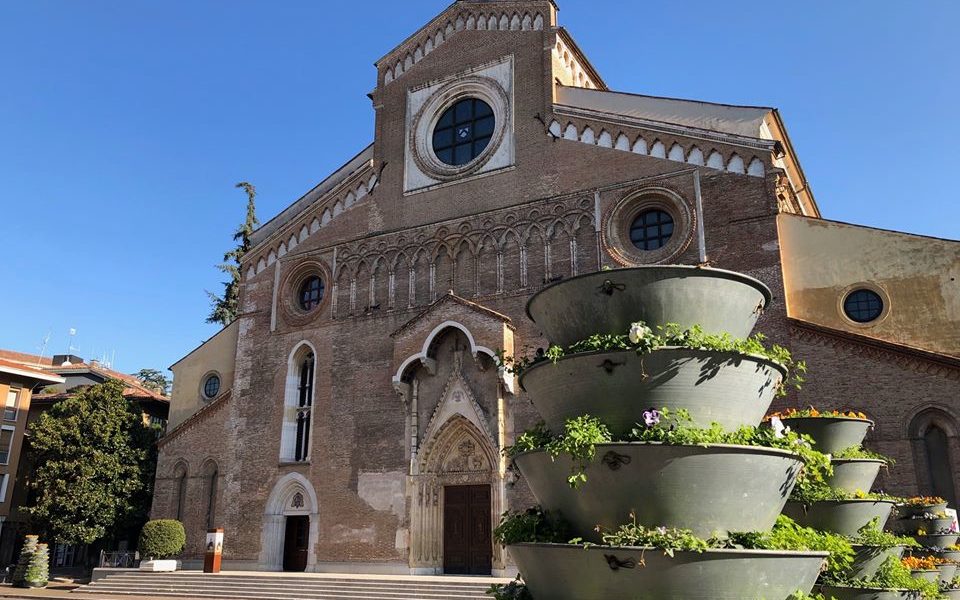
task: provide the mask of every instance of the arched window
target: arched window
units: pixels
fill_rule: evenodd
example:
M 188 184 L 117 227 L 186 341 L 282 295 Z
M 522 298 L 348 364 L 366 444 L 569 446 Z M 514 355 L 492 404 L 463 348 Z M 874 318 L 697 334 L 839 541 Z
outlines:
M 299 374 L 297 422 L 297 426 L 295 460 L 298 462 L 306 460 L 308 455 L 313 388 L 315 361 L 314 353 L 310 353 L 300 362 Z
M 950 500 L 952 505 L 955 505 L 955 492 L 952 467 L 949 454 L 949 447 L 947 433 L 937 425 L 931 425 L 924 434 L 923 441 L 926 452 L 928 472 L 933 495 Z
M 954 468 L 951 449 L 956 430 L 956 423 L 950 415 L 941 410 L 930 408 L 917 415 L 910 424 L 910 435 L 913 441 L 915 468 L 920 494 L 943 497 L 952 505 L 956 505 L 957 498 L 954 475 Z
M 186 465 L 182 463 L 175 468 L 174 476 L 176 500 L 174 505 L 176 513 L 176 520 L 183 522 L 186 514 L 187 471 Z
M 206 465 L 205 472 L 205 490 L 206 514 L 205 523 L 207 529 L 211 529 L 215 526 L 216 510 L 216 503 L 218 488 L 219 469 L 215 462 L 211 461 Z
M 316 356 L 312 347 L 304 341 L 296 347 L 289 358 L 284 401 L 280 454 L 281 462 L 287 463 L 309 461 L 310 452 L 311 422 L 315 380 Z

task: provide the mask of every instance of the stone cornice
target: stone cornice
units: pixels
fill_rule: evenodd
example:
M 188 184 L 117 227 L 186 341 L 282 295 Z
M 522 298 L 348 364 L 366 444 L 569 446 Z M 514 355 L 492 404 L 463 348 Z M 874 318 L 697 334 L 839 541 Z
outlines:
M 186 420 L 164 436 L 157 443 L 157 448 L 162 448 L 169 443 L 177 439 L 196 426 L 201 423 L 227 405 L 232 395 L 232 390 L 228 390 L 219 397 L 208 404 L 192 415 Z
M 944 377 L 955 381 L 960 380 L 960 358 L 942 354 L 857 334 L 834 329 L 796 319 L 788 318 L 793 333 L 803 341 L 838 349 L 858 355 L 877 359 L 921 373 Z
M 680 135 L 690 138 L 717 142 L 736 146 L 767 151 L 772 151 L 777 143 L 773 140 L 766 140 L 711 131 L 680 125 L 605 112 L 567 106 L 559 104 L 554 104 L 554 114 L 598 121 L 618 125 L 643 129 L 654 132 L 676 135 Z

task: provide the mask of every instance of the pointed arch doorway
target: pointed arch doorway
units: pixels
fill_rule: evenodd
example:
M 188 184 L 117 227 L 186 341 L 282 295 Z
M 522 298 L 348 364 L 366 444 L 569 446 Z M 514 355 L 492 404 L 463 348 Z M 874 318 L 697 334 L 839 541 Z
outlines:
M 316 554 L 315 550 L 318 539 L 318 503 L 316 494 L 312 485 L 304 476 L 297 473 L 289 473 L 279 479 L 272 491 L 265 507 L 261 540 L 260 567 L 265 570 L 280 571 L 313 571 L 316 566 Z
M 490 575 L 495 565 L 501 561 L 499 548 L 495 548 L 492 540 L 493 516 L 498 515 L 502 507 L 501 480 L 498 474 L 496 456 L 486 435 L 473 423 L 463 415 L 453 415 L 435 432 L 421 457 L 419 473 L 412 476 L 414 489 L 411 536 L 411 568 L 418 573 Z

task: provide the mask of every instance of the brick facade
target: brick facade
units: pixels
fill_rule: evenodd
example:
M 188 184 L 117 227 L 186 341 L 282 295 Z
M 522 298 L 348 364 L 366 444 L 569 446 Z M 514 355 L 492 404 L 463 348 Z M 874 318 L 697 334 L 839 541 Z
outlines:
M 702 218 L 710 264 L 756 276 L 772 288 L 775 299 L 758 327 L 778 343 L 791 344 L 811 365 L 811 382 L 794 402 L 830 401 L 863 409 L 877 418 L 876 446 L 901 461 L 883 480 L 890 491 L 917 491 L 905 423 L 916 409 L 931 403 L 949 404 L 957 382 L 937 373 L 922 373 L 799 333 L 786 316 L 776 214 L 802 207 L 777 164 L 775 145 L 771 140 L 683 128 L 575 117 L 554 104 L 555 82 L 586 73 L 593 89 L 603 85 L 557 24 L 552 2 L 458 2 L 380 62 L 380 84 L 371 96 L 376 110 L 375 143 L 349 170 L 264 227 L 246 262 L 232 393 L 184 424 L 162 445 L 153 517 L 176 517 L 180 467 L 187 471 L 188 558 L 198 559 L 210 489 L 203 465 L 217 463 L 216 525 L 226 528 L 225 562 L 235 568 L 280 568 L 276 523 L 288 509 L 311 515 L 309 569 L 442 572 L 442 486 L 469 483 L 491 484 L 493 521 L 500 511 L 533 503 L 531 493 L 506 467 L 499 451 L 539 417 L 522 390 L 496 369 L 491 354 L 499 350 L 521 352 L 548 344 L 524 312 L 529 296 L 548 282 L 623 264 L 610 236 L 615 207 L 651 193 L 671 196 L 692 216 L 670 262 L 693 264 L 699 262 L 695 225 Z M 408 95 L 411 91 L 512 56 L 512 165 L 410 193 L 405 191 L 404 165 L 410 151 Z M 292 352 L 307 341 L 316 359 L 309 462 L 285 464 L 279 458 Z M 295 286 L 307 263 L 326 283 L 324 303 L 308 315 L 299 314 L 294 304 Z M 694 150 L 723 157 L 724 169 L 701 167 L 702 216 L 695 211 Z M 908 381 L 919 399 L 905 404 L 896 389 Z M 645 152 L 618 150 L 621 134 L 632 145 L 642 137 Z M 553 122 L 578 130 L 576 140 L 556 134 Z M 494 553 L 494 571 L 509 571 L 508 558 Z M 657 143 L 666 151 L 683 147 L 673 158 L 652 152 Z M 480 13 L 498 29 L 478 28 Z M 575 57 L 554 60 L 560 45 Z M 442 45 L 417 44 L 443 37 Z

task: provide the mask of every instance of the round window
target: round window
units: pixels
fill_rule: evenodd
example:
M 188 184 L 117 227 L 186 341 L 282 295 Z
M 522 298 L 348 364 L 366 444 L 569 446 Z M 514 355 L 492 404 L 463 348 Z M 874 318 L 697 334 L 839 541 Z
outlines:
M 494 133 L 495 119 L 492 108 L 484 101 L 473 98 L 468 98 L 459 101 L 443 113 L 434 128 L 432 142 L 433 150 L 439 161 L 452 166 L 462 166 L 472 161 L 483 153 L 489 144 Z
M 868 289 L 859 289 L 848 294 L 844 301 L 843 306 L 844 312 L 848 318 L 858 323 L 867 323 L 876 320 L 883 312 L 884 305 L 881 296 L 877 293 Z
M 321 303 L 323 299 L 325 287 L 323 280 L 318 276 L 314 275 L 305 279 L 300 286 L 299 295 L 299 306 L 306 311 L 310 311 Z
M 216 397 L 219 392 L 221 383 L 219 375 L 214 374 L 210 374 L 204 382 L 203 389 L 204 396 L 208 399 Z
M 630 229 L 630 240 L 636 248 L 647 251 L 661 249 L 671 238 L 674 231 L 674 221 L 672 216 L 665 211 L 658 209 L 651 209 L 640 213 L 633 222 Z

